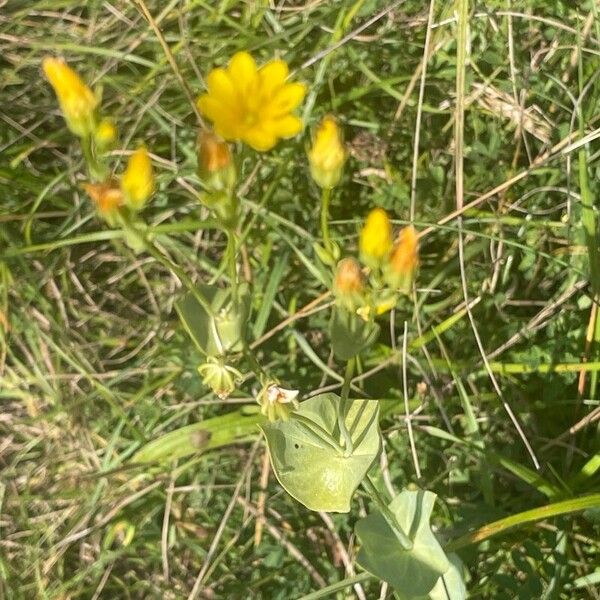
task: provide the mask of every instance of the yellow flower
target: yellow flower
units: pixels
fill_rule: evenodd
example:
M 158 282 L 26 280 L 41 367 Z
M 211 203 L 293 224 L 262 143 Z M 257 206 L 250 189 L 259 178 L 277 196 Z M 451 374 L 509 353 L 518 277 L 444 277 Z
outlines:
M 68 65 L 61 59 L 50 57 L 44 57 L 42 64 L 43 70 L 55 92 L 65 119 L 70 130 L 79 137 L 85 137 L 91 135 L 95 128 L 95 113 L 98 103 L 98 98 L 92 91 Z
M 154 192 L 154 175 L 151 161 L 149 155 L 145 146 L 140 146 L 130 157 L 125 171 L 121 180 L 121 187 L 123 191 L 126 205 L 134 211 L 138 211 L 142 209 L 145 203 Z
M 360 235 L 359 245 L 361 257 L 367 266 L 374 268 L 380 265 L 383 260 L 387 257 L 392 247 L 392 226 L 385 210 L 381 208 L 375 208 L 369 213 Z
M 396 244 L 393 250 L 388 264 L 385 269 L 386 279 L 388 283 L 392 288 L 401 290 L 405 293 L 409 292 L 418 263 L 418 235 L 412 225 L 406 227 L 401 230 Z
M 241 140 L 258 151 L 267 151 L 274 147 L 279 138 L 289 138 L 298 134 L 302 128 L 302 121 L 290 113 L 299 106 L 307 90 L 303 83 L 286 83 L 289 71 L 286 63 L 281 60 L 273 60 L 259 68 L 250 54 L 246 52 L 238 52 L 231 59 L 226 69 L 222 68 L 212 69 L 207 78 L 208 93 L 201 96 L 198 100 L 198 106 L 201 113 L 214 123 L 216 133 L 226 140 Z
M 334 117 L 328 114 L 321 122 L 315 136 L 312 147 L 309 152 L 308 155 L 312 177 L 319 186 L 323 188 L 333 188 L 338 184 L 342 174 L 342 170 L 346 157 L 346 152 L 342 142 L 341 132 Z

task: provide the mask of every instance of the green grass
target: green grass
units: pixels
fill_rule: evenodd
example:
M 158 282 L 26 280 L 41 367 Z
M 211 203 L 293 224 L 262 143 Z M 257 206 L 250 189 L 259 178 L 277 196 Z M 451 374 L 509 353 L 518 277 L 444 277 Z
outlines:
M 119 231 L 107 230 L 80 188 L 85 170 L 78 144 L 66 129 L 39 65 L 45 53 L 62 55 L 90 82 L 103 85 L 103 111 L 117 120 L 121 139 L 113 158 L 121 171 L 125 151 L 142 139 L 157 158 L 158 192 L 144 214 L 159 248 L 195 282 L 227 281 L 219 263 L 228 241 L 195 198 L 197 118 L 189 99 L 203 91 L 202 77 L 241 48 L 250 50 L 260 62 L 281 55 L 310 90 L 302 109 L 307 132 L 259 157 L 246 149 L 243 156 L 245 260 L 253 285 L 252 331 L 257 359 L 283 382 L 306 397 L 324 388 L 340 391 L 344 368 L 329 357 L 327 281 L 312 250 L 320 238 L 319 191 L 309 178 L 304 149 L 319 118 L 333 111 L 343 126 L 351 157 L 330 202 L 332 240 L 354 255 L 360 223 L 370 208 L 383 205 L 399 224 L 409 221 L 414 196 L 414 223 L 423 234 L 415 305 L 407 300 L 381 319 L 382 333 L 376 346 L 362 356 L 351 393 L 381 400 L 387 468 L 371 471 L 381 489 L 416 485 L 439 494 L 433 521 L 442 540 L 457 549 L 467 569 L 470 598 L 509 599 L 600 599 L 598 495 L 600 488 L 598 375 L 600 323 L 593 303 L 599 298 L 597 201 L 599 189 L 600 23 L 594 1 L 546 0 L 469 2 L 468 28 L 460 45 L 453 3 L 435 2 L 429 37 L 429 58 L 420 91 L 430 3 L 361 1 L 288 2 L 175 0 L 145 3 L 171 52 L 177 70 L 134 1 L 7 0 L 0 11 L 0 599 L 253 598 L 275 599 L 324 597 L 317 590 L 330 585 L 329 597 L 350 598 L 360 584 L 367 598 L 380 598 L 381 583 L 356 569 L 353 525 L 370 500 L 358 491 L 350 515 L 319 515 L 293 501 L 264 468 L 265 446 L 252 423 L 259 382 L 250 374 L 234 397 L 222 402 L 203 386 L 195 369 L 202 360 L 177 318 L 173 303 L 186 292 L 179 279 L 146 253 L 133 254 Z M 204 445 L 203 439 L 176 440 L 169 460 L 142 465 L 137 452 L 167 432 L 239 410 L 231 428 L 242 427 L 243 442 Z M 402 339 L 407 320 L 407 389 L 415 447 L 411 452 L 405 418 Z M 456 99 L 464 109 L 464 133 L 456 128 Z M 263 501 L 265 518 L 259 545 L 255 541 Z M 349 36 L 381 11 L 386 12 L 354 36 Z

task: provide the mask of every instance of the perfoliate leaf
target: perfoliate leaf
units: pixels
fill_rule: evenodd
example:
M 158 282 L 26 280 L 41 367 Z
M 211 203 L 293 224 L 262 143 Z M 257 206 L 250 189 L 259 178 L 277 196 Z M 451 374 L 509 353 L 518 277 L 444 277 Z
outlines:
M 336 394 L 322 394 L 301 403 L 299 408 L 288 421 L 278 421 L 261 425 L 267 440 L 273 469 L 280 483 L 289 494 L 311 510 L 331 512 L 349 512 L 351 497 L 380 451 L 380 437 L 378 421 L 379 403 L 371 400 L 351 400 L 345 422 L 354 445 L 352 452 L 348 457 L 323 440 L 323 431 L 341 444 L 341 437 L 337 427 L 336 405 L 341 401 Z M 307 421 L 316 425 L 312 429 L 306 426 Z
M 399 525 L 413 543 L 412 549 L 405 550 L 381 513 L 375 512 L 357 522 L 355 530 L 362 544 L 357 560 L 361 567 L 393 586 L 401 600 L 416 600 L 431 594 L 440 577 L 448 571 L 450 564 L 443 550 L 431 530 L 430 517 L 436 497 L 434 493 L 427 491 L 404 491 L 391 502 L 389 506 Z
M 188 293 L 175 304 L 179 317 L 188 333 L 197 346 L 208 356 L 219 356 L 231 352 L 242 352 L 249 312 L 250 297 L 246 286 L 241 285 L 239 289 L 240 300 L 237 309 L 232 306 L 230 290 L 206 285 L 199 285 L 198 290 L 208 301 L 214 314 L 214 318 L 210 316 L 192 293 Z

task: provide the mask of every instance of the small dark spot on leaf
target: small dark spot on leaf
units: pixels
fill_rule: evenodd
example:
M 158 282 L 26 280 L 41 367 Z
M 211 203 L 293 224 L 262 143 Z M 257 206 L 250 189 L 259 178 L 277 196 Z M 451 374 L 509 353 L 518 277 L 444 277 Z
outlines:
M 298 443 L 295 443 L 294 446 L 296 449 L 300 449 L 298 448 L 300 447 Z

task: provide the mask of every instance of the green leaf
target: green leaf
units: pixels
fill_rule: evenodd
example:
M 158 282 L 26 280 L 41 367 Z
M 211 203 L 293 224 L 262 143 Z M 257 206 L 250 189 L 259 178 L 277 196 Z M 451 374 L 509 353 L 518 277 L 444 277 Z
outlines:
M 375 322 L 367 322 L 348 311 L 340 308 L 334 308 L 330 328 L 330 335 L 334 354 L 340 361 L 346 361 L 355 356 L 375 342 L 379 334 L 380 328 Z
M 190 336 L 198 348 L 208 356 L 218 356 L 231 352 L 242 352 L 246 331 L 250 302 L 250 297 L 247 285 L 241 285 L 238 291 L 240 299 L 237 310 L 231 305 L 231 293 L 228 289 L 203 284 L 198 286 L 198 290 L 208 301 L 215 316 L 211 317 L 191 292 L 176 302 L 175 306 L 181 321 Z
M 341 444 L 341 437 L 337 427 L 337 416 L 336 407 L 341 398 L 334 394 L 322 394 L 301 403 L 299 408 L 288 421 L 278 421 L 260 426 L 265 434 L 274 472 L 281 485 L 294 498 L 311 510 L 331 512 L 349 512 L 351 497 L 380 451 L 380 436 L 378 422 L 379 402 L 370 400 L 353 400 L 349 402 L 349 408 L 345 421 L 354 445 L 353 451 L 348 457 L 334 447 Z M 335 440 L 334 444 L 326 442 L 327 436 Z
M 394 587 L 399 597 L 405 600 L 412 600 L 432 593 L 440 577 L 448 571 L 450 564 L 442 548 L 431 530 L 430 517 L 436 497 L 434 493 L 427 491 L 404 491 L 390 503 L 389 507 L 396 518 L 399 525 L 407 534 L 413 544 L 412 550 L 404 550 L 381 512 L 375 512 L 357 522 L 355 530 L 362 543 L 357 559 L 361 567 Z
M 447 556 L 450 563 L 449 568 L 438 581 L 431 592 L 425 597 L 429 600 L 464 600 L 468 597 L 462 574 L 464 569 L 460 558 L 455 554 L 451 554 Z
M 251 406 L 253 410 L 243 409 L 209 419 L 174 430 L 144 445 L 131 459 L 133 463 L 164 461 L 169 461 L 231 444 L 250 440 L 255 438 L 258 431 L 257 425 L 264 421 L 264 417 L 258 413 L 258 407 Z

